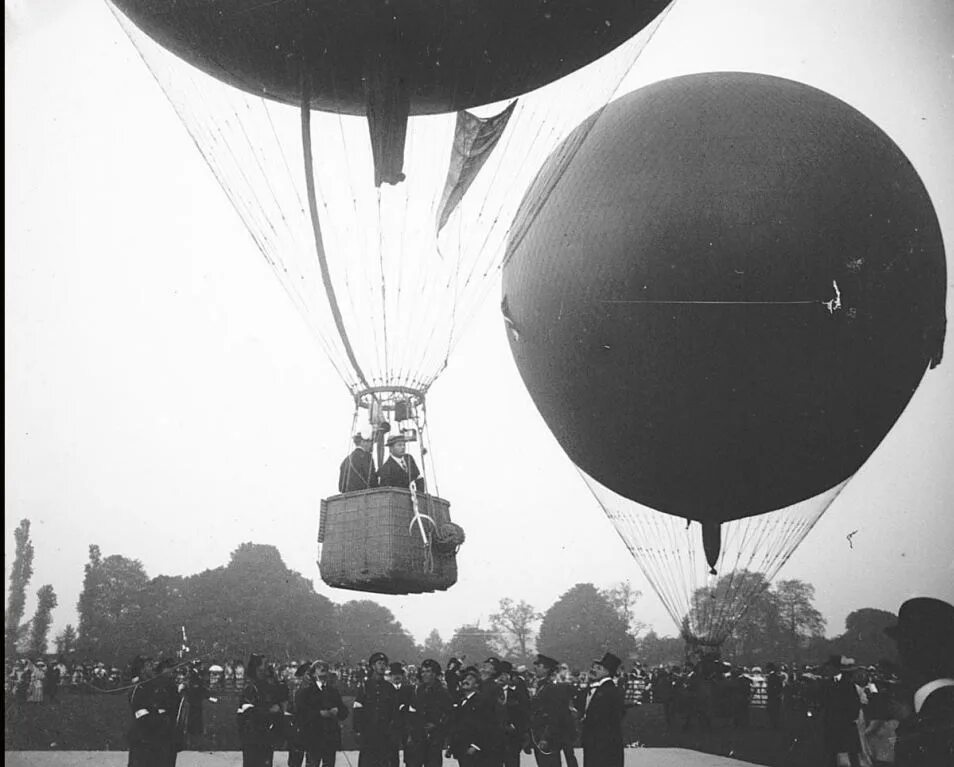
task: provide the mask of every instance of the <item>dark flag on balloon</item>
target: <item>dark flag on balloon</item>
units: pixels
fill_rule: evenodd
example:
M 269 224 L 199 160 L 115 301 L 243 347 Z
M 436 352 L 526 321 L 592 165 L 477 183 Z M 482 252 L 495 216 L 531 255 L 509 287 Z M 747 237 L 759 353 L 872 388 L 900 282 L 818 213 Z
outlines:
M 505 129 L 517 103 L 516 99 L 499 114 L 488 118 L 480 118 L 463 110 L 458 112 L 453 144 L 447 177 L 437 216 L 437 233 L 442 229 L 497 144 Z

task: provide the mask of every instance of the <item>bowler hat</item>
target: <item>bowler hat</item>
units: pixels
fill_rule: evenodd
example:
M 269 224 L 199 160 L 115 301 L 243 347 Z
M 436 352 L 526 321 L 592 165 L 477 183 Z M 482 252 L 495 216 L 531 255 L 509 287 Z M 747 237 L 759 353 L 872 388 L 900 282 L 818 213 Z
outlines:
M 602 658 L 592 661 L 606 668 L 610 675 L 615 675 L 615 674 L 622 662 L 621 659 L 614 654 L 607 651 Z
M 543 666 L 549 670 L 555 670 L 559 665 L 558 661 L 548 656 L 541 654 L 537 654 L 534 664 Z
M 377 661 L 382 660 L 386 663 L 390 662 L 389 661 L 388 656 L 384 653 L 379 651 L 373 653 L 370 657 L 368 662 L 369 666 L 373 666 Z
M 886 634 L 895 639 L 933 636 L 940 640 L 950 648 L 954 642 L 954 606 L 942 600 L 926 597 L 917 597 L 906 601 L 900 606 L 897 624 L 883 629 Z
M 406 673 L 403 664 L 399 662 L 394 662 L 389 664 L 389 671 L 392 675 L 396 674 L 400 674 L 402 675 Z

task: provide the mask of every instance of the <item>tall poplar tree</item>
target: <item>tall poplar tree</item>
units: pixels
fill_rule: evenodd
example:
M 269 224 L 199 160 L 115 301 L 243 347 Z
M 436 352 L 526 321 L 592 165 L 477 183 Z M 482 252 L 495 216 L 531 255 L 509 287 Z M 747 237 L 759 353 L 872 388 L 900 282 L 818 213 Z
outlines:
M 16 644 L 25 608 L 27 586 L 33 574 L 34 547 L 29 537 L 30 525 L 29 519 L 22 519 L 14 533 L 15 541 L 15 555 L 9 583 L 9 595 L 5 617 L 4 655 L 12 658 L 16 652 Z

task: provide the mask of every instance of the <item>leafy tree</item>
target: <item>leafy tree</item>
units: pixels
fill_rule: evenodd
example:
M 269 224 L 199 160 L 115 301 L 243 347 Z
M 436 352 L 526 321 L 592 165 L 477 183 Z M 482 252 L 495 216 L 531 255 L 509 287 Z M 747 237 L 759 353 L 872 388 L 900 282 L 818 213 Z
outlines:
M 544 615 L 537 644 L 540 651 L 568 664 L 573 668 L 587 668 L 593 659 L 600 656 L 606 651 L 611 651 L 625 659 L 635 648 L 635 641 L 629 634 L 629 628 L 605 595 L 588 583 L 581 583 L 574 586 L 557 600 Z
M 509 597 L 499 600 L 498 611 L 490 616 L 492 630 L 497 633 L 496 644 L 501 655 L 513 657 L 520 663 L 526 663 L 532 651 L 533 625 L 544 617 L 530 605 L 523 600 L 517 605 Z
M 812 585 L 796 579 L 778 581 L 773 590 L 772 596 L 778 611 L 781 627 L 784 633 L 787 656 L 794 662 L 799 662 L 802 648 L 806 647 L 810 638 L 824 636 L 825 621 L 822 615 L 814 606 L 815 591 Z
M 232 553 L 229 565 L 185 578 L 169 578 L 150 584 L 150 591 L 160 598 L 160 607 L 167 615 L 165 629 L 173 648 L 180 647 L 182 626 L 186 628 L 192 653 L 210 653 L 219 657 L 246 657 L 251 652 L 262 652 L 272 659 L 282 662 L 319 657 L 334 660 L 342 642 L 335 621 L 335 606 L 327 598 L 316 593 L 311 582 L 299 573 L 288 568 L 275 546 L 243 543 Z
M 860 663 L 868 665 L 877 663 L 883 660 L 897 661 L 896 643 L 884 633 L 884 628 L 897 624 L 897 615 L 891 612 L 873 608 L 861 608 L 850 613 L 845 620 L 845 633 L 833 639 L 834 652 L 848 655 Z
M 608 589 L 603 592 L 607 599 L 628 627 L 631 634 L 635 637 L 646 629 L 646 624 L 636 617 L 635 608 L 636 604 L 642 595 L 641 591 L 634 589 L 630 581 L 623 581 Z
M 448 645 L 448 654 L 462 660 L 467 665 L 479 663 L 489 657 L 500 654 L 496 648 L 498 635 L 493 629 L 482 629 L 476 624 L 458 626 Z
M 75 627 L 71 624 L 67 624 L 61 633 L 55 637 L 54 641 L 56 648 L 57 654 L 65 656 L 72 654 L 75 650 L 76 646 L 77 636 Z
M 148 577 L 140 561 L 113 554 L 103 559 L 99 546 L 91 545 L 89 549 L 90 560 L 85 567 L 84 581 L 77 607 L 79 615 L 79 635 L 76 649 L 87 657 L 114 663 L 122 661 L 130 652 L 129 643 L 135 646 L 134 652 L 139 649 L 139 640 L 147 630 L 148 613 L 144 612 L 139 598 L 140 592 L 148 582 Z
M 46 654 L 47 649 L 52 610 L 57 606 L 57 598 L 52 585 L 46 584 L 37 591 L 37 607 L 31 623 L 31 631 L 29 647 L 31 653 L 38 656 Z
M 342 644 L 341 659 L 353 663 L 368 659 L 374 651 L 384 651 L 392 661 L 409 662 L 417 658 L 417 649 L 412 637 L 395 618 L 390 610 L 370 600 L 353 600 L 337 607 L 337 622 Z
M 443 664 L 449 656 L 446 656 L 445 645 L 436 627 L 428 635 L 421 650 L 422 657 L 437 660 Z
M 685 642 L 681 637 L 663 636 L 658 636 L 654 630 L 650 630 L 639 640 L 637 652 L 639 658 L 642 663 L 652 666 L 682 664 L 685 659 Z
M 14 532 L 15 544 L 15 554 L 9 584 L 9 594 L 5 616 L 4 654 L 8 657 L 15 656 L 18 638 L 21 634 L 21 623 L 25 610 L 26 590 L 33 573 L 34 547 L 29 537 L 30 525 L 29 519 L 22 519 Z

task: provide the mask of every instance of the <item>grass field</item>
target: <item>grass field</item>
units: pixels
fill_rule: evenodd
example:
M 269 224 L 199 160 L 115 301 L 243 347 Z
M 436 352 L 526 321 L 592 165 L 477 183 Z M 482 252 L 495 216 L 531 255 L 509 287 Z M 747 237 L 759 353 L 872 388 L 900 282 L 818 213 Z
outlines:
M 624 721 L 624 735 L 627 742 L 650 748 L 682 748 L 774 767 L 817 767 L 820 761 L 820 734 L 815 720 L 798 719 L 779 731 L 769 730 L 763 710 L 753 709 L 749 725 L 736 727 L 718 718 L 709 731 L 703 731 L 697 726 L 688 732 L 683 730 L 681 721 L 667 729 L 661 706 L 649 705 L 630 709 Z M 126 747 L 125 733 L 130 720 L 128 703 L 124 693 L 113 695 L 64 695 L 53 703 L 6 706 L 5 727 L 5 751 L 124 751 Z M 223 696 L 218 704 L 204 705 L 205 733 L 188 745 L 194 751 L 237 751 L 239 746 L 235 722 L 236 696 Z M 355 746 L 349 719 L 344 723 L 343 744 L 345 750 L 353 750 Z

